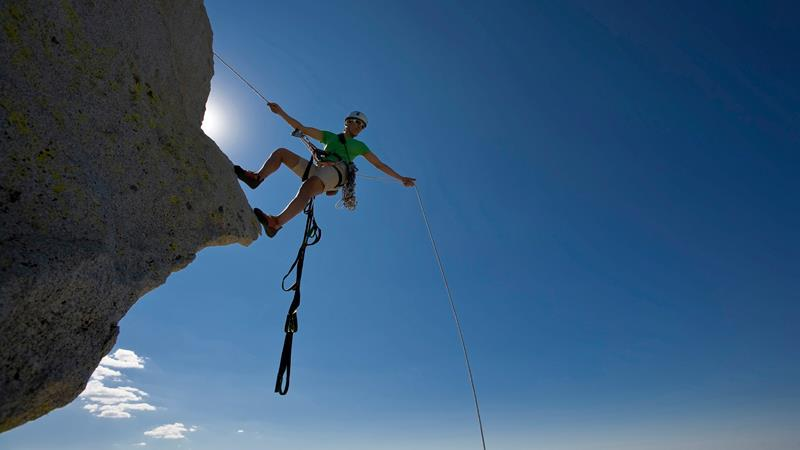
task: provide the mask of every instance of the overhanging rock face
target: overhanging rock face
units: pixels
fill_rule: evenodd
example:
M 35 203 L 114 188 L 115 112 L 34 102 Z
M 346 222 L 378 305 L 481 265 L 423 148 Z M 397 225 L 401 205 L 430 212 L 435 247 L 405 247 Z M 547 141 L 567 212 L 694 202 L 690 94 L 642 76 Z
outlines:
M 163 283 L 169 274 L 188 265 L 199 250 L 209 245 L 248 244 L 258 237 L 259 227 L 233 174 L 230 161 L 200 129 L 213 71 L 212 34 L 205 10 L 200 0 L 58 0 L 0 0 L 0 433 L 71 402 L 81 392 L 100 359 L 113 348 L 118 332 L 117 324 L 139 297 Z

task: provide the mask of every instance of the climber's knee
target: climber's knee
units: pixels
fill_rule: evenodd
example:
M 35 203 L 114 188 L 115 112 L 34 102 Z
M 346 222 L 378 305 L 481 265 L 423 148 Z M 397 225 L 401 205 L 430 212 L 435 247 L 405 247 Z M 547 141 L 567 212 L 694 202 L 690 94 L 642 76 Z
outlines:
M 300 160 L 300 156 L 286 148 L 277 148 L 272 154 L 279 159 L 283 164 L 290 168 L 294 167 L 298 164 Z

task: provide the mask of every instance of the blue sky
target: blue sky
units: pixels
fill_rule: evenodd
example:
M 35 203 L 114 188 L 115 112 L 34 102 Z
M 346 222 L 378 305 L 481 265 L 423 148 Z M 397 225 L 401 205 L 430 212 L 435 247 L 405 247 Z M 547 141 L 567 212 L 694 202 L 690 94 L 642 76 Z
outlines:
M 471 354 L 489 449 L 783 449 L 800 447 L 799 267 L 798 148 L 800 141 L 800 33 L 795 25 L 799 7 L 788 2 L 649 2 L 633 5 L 628 2 L 315 2 L 300 5 L 218 0 L 205 2 L 214 32 L 214 48 L 268 96 L 305 124 L 336 132 L 350 109 L 366 111 L 371 122 L 361 138 L 401 175 L 416 177 L 448 275 Z M 0 436 L 0 449 L 43 449 L 176 448 L 455 449 L 480 448 L 480 439 L 461 353 L 444 290 L 412 188 L 361 179 L 357 213 L 336 210 L 330 197 L 316 202 L 324 241 L 308 250 L 290 394 L 281 398 L 272 393 L 283 338 L 282 325 L 292 295 L 280 291 L 280 280 L 294 258 L 301 236 L 302 218 L 295 219 L 272 240 L 263 237 L 250 246 L 203 249 L 195 262 L 139 301 L 122 322 L 117 348 L 133 351 L 136 368 L 122 368 L 110 387 L 131 386 L 152 410 L 133 410 L 130 418 L 100 418 L 89 413 L 86 398 Z M 234 163 L 256 169 L 277 146 L 304 152 L 286 125 L 221 64 L 217 65 L 208 107 L 218 124 L 209 133 Z M 296 191 L 298 179 L 283 168 L 255 191 L 245 190 L 252 205 L 277 213 Z M 181 423 L 183 439 L 163 439 L 143 433 Z M 379 175 L 363 158 L 361 174 Z

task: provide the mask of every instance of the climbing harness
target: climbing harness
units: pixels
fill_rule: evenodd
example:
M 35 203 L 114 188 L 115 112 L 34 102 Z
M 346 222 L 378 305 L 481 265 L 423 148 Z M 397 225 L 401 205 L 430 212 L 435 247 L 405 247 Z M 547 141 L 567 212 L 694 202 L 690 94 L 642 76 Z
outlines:
M 356 176 L 357 168 L 350 158 L 349 152 L 346 142 L 346 137 L 342 132 L 337 135 L 340 143 L 344 146 L 348 161 L 343 161 L 341 157 L 337 154 L 320 149 L 303 133 L 298 128 L 292 132 L 292 136 L 297 137 L 305 144 L 312 156 L 304 171 L 303 181 L 307 178 L 312 164 L 319 165 L 325 158 L 334 158 L 338 161 L 332 161 L 332 167 L 336 170 L 338 177 L 338 181 L 336 188 L 342 188 L 342 199 L 335 205 L 338 207 L 343 207 L 349 210 L 355 210 L 357 203 L 355 194 Z M 337 190 L 326 191 L 326 195 L 335 195 Z M 345 173 L 342 172 L 344 168 Z
M 300 283 L 302 276 L 304 258 L 306 247 L 319 243 L 322 233 L 314 218 L 313 203 L 313 197 L 305 207 L 304 212 L 307 216 L 303 240 L 296 259 L 289 271 L 283 278 L 282 287 L 285 292 L 294 291 L 294 297 L 289 309 L 284 327 L 286 334 L 276 383 L 275 392 L 284 395 L 288 392 L 290 375 L 292 342 L 293 334 L 298 330 L 297 313 L 300 303 Z M 419 188 L 415 186 L 415 190 L 420 210 L 424 220 L 444 285 L 447 292 L 448 299 L 462 349 L 475 407 L 483 450 L 487 450 L 477 393 L 464 337 L 449 285 L 422 201 Z M 347 180 L 344 185 L 342 202 L 349 209 L 355 208 L 355 196 L 352 192 L 352 208 L 345 203 L 345 194 L 350 183 L 354 192 L 356 167 L 350 161 Z M 312 152 L 312 160 L 321 161 L 320 154 L 325 158 L 324 151 L 319 149 L 298 129 L 291 134 L 302 139 Z M 267 103 L 270 103 L 260 92 L 217 54 L 213 52 L 216 57 Z M 285 287 L 286 280 L 296 268 L 295 282 L 290 288 Z M 384 177 L 362 176 L 367 179 L 378 181 L 396 181 Z M 307 180 L 310 169 L 311 160 L 304 171 L 303 181 Z M 345 147 L 349 159 L 349 153 L 345 144 L 344 136 L 340 135 L 339 139 Z M 337 167 L 340 179 L 337 188 L 342 186 L 342 175 Z

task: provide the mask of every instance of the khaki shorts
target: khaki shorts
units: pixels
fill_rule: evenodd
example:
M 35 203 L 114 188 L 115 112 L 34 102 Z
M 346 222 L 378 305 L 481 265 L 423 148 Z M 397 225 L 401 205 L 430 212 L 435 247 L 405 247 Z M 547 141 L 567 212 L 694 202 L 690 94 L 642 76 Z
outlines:
M 321 179 L 324 185 L 324 191 L 335 191 L 340 180 L 339 173 L 341 173 L 341 181 L 343 185 L 346 180 L 346 176 L 347 172 L 344 163 L 338 162 L 335 164 L 336 168 L 333 166 L 319 167 L 312 164 L 309 170 L 308 178 L 315 176 Z M 302 179 L 309 161 L 299 156 L 299 161 L 297 165 L 290 168 L 296 175 Z M 341 171 L 337 173 L 337 168 Z

